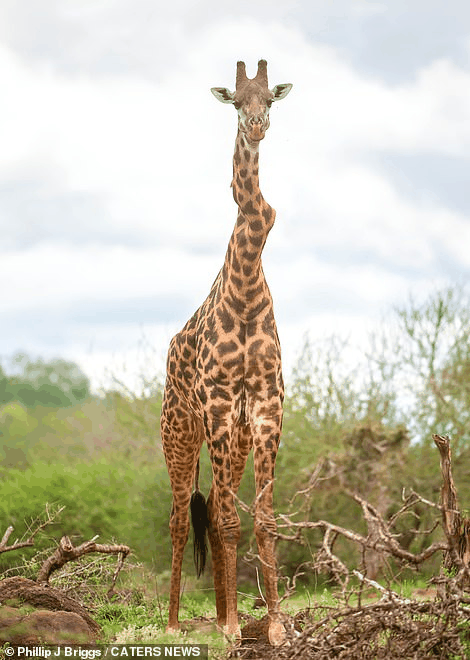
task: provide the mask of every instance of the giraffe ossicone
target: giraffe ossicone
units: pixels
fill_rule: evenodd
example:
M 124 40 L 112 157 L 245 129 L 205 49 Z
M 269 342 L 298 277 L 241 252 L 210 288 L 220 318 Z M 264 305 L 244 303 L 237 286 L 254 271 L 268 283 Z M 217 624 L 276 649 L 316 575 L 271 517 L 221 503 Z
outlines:
M 189 511 L 190 507 L 195 537 L 195 557 L 198 574 L 204 569 L 206 532 L 211 546 L 218 625 L 228 634 L 240 638 L 237 610 L 236 567 L 240 525 L 234 497 L 238 490 L 249 453 L 253 449 L 256 491 L 254 525 L 263 574 L 269 620 L 268 635 L 272 645 L 281 645 L 286 637 L 279 605 L 274 539 L 273 486 L 275 462 L 281 434 L 284 391 L 280 347 L 274 316 L 272 298 L 263 273 L 261 257 L 264 245 L 275 220 L 275 210 L 264 200 L 259 187 L 259 145 L 269 126 L 269 109 L 273 102 L 286 96 L 293 85 L 285 84 L 269 89 L 266 60 L 259 60 L 256 78 L 248 79 L 244 62 L 237 62 L 236 90 L 219 87 L 210 90 L 221 102 L 234 104 L 238 114 L 238 128 L 233 159 L 233 195 L 238 208 L 238 215 L 222 267 L 205 301 L 170 343 L 161 419 L 162 442 L 173 494 L 170 528 L 173 547 L 168 631 L 179 630 L 178 616 L 183 553 L 189 534 Z M 206 502 L 199 489 L 199 454 L 204 441 L 208 448 L 213 474 L 212 485 Z

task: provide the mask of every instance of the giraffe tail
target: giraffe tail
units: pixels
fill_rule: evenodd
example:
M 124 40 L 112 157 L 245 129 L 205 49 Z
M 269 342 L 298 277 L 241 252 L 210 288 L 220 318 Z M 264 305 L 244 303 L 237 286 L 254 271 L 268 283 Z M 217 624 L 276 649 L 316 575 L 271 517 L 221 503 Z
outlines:
M 208 525 L 207 503 L 199 488 L 198 482 L 199 478 L 199 459 L 196 467 L 195 488 L 190 501 L 191 518 L 193 530 L 193 543 L 194 561 L 198 579 L 203 572 L 205 567 L 207 555 L 207 544 L 206 537 Z

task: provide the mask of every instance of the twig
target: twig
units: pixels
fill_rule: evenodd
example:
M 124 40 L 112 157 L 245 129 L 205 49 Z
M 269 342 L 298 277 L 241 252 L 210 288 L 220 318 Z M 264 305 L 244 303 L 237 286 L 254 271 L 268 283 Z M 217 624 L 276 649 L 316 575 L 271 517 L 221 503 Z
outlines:
M 263 594 L 262 591 L 259 579 L 259 572 L 258 567 L 255 567 L 256 573 L 256 578 L 259 596 L 263 601 L 265 606 L 267 604 Z
M 5 532 L 0 543 L 0 554 L 6 552 L 16 550 L 27 547 L 32 547 L 34 544 L 34 537 L 44 528 L 53 523 L 54 519 L 64 510 L 65 506 L 61 507 L 52 513 L 48 510 L 50 505 L 46 504 L 46 510 L 47 518 L 41 523 L 37 524 L 36 528 L 32 531 L 27 539 L 23 541 L 16 540 L 10 547 L 8 541 L 14 529 L 14 527 L 10 525 Z
M 382 593 L 382 597 L 381 602 L 384 600 L 391 600 L 396 603 L 407 604 L 412 602 L 406 599 L 401 598 L 397 593 L 390 589 L 387 589 L 374 580 L 368 578 L 358 571 L 354 569 L 352 572 L 362 583 L 367 584 L 376 590 Z
M 310 477 L 308 486 L 305 489 L 297 491 L 291 499 L 289 503 L 291 506 L 295 499 L 300 496 L 304 496 L 308 495 L 316 488 L 320 473 L 324 467 L 326 461 L 325 457 L 318 462 L 313 471 Z

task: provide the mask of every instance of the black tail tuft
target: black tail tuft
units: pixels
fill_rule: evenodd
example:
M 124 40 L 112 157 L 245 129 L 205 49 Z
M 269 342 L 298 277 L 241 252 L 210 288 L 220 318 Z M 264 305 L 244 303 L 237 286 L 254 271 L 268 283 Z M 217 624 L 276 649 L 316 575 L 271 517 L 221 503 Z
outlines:
M 207 547 L 206 534 L 208 526 L 207 506 L 206 501 L 202 493 L 197 489 L 192 493 L 190 504 L 192 527 L 193 525 L 194 561 L 198 579 L 204 571 L 207 554 Z

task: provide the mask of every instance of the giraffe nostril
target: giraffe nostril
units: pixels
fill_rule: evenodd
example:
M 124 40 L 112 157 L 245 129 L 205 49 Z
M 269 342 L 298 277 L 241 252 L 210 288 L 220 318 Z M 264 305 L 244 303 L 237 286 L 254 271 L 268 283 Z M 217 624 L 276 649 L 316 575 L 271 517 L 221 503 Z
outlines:
M 252 126 L 256 124 L 260 124 L 263 122 L 263 118 L 262 115 L 258 115 L 254 116 L 254 115 L 249 118 L 249 124 Z
M 264 138 L 265 133 L 270 122 L 266 119 L 262 113 L 257 115 L 252 115 L 248 117 L 245 123 L 245 130 L 251 139 L 255 141 L 258 141 Z

